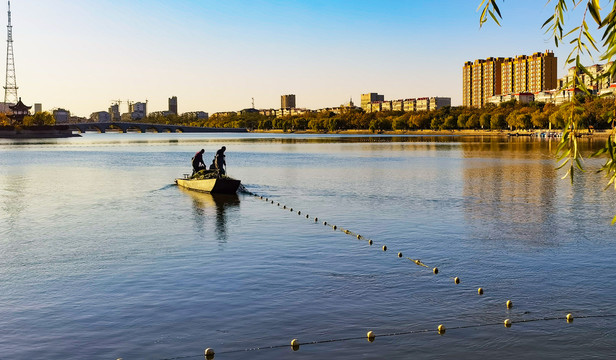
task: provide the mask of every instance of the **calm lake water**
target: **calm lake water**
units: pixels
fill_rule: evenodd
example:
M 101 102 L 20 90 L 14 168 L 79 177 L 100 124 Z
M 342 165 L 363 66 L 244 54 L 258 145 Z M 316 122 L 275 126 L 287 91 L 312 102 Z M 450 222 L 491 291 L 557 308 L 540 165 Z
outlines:
M 616 347 L 616 263 L 616 227 L 609 226 L 616 209 L 614 189 L 603 190 L 606 180 L 592 171 L 578 176 L 572 186 L 554 167 L 555 142 L 526 138 L 379 136 L 145 134 L 87 134 L 81 138 L 24 141 L 0 140 L 0 359 L 137 359 L 202 358 L 205 347 L 214 348 L 217 359 L 332 359 L 485 358 L 602 359 L 613 356 Z M 227 145 L 228 174 L 241 180 L 248 190 L 268 198 L 268 202 L 242 192 L 235 197 L 219 197 L 182 191 L 172 181 L 190 171 L 190 157 L 204 147 L 208 162 L 220 146 Z M 373 240 L 374 245 L 323 225 L 323 220 Z M 354 338 L 350 340 L 301 346 L 295 353 L 288 345 L 294 337 L 303 343 Z M 585 155 L 601 145 L 600 141 L 581 140 Z M 585 160 L 589 170 L 599 167 L 600 160 Z M 375 342 L 366 342 L 365 333 L 371 330 L 377 335 Z M 443 336 L 435 333 L 439 323 L 449 328 Z M 405 257 L 422 260 L 429 268 L 418 266 Z M 563 318 L 569 312 L 577 318 L 569 325 Z M 506 317 L 515 322 L 510 329 L 501 324 Z M 508 310 L 505 304 L 510 298 L 515 306 Z

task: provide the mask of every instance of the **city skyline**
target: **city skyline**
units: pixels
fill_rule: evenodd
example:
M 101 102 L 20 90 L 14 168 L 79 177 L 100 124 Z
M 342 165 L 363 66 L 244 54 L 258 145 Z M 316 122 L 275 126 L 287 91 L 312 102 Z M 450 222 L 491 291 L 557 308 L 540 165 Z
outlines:
M 249 108 L 253 97 L 257 108 L 278 108 L 281 94 L 297 94 L 297 107 L 318 108 L 337 106 L 352 97 L 357 103 L 362 93 L 377 92 L 391 99 L 426 96 L 451 97 L 453 106 L 462 105 L 460 64 L 472 59 L 538 52 L 552 50 L 559 59 L 558 78 L 566 74 L 564 63 L 569 47 L 554 48 L 553 40 L 539 27 L 551 14 L 549 9 L 528 0 L 502 4 L 502 28 L 488 22 L 480 31 L 477 8 L 480 1 L 461 2 L 452 0 L 420 4 L 396 1 L 383 1 L 377 7 L 366 1 L 297 1 L 290 3 L 275 1 L 246 2 L 242 1 L 155 1 L 126 3 L 114 0 L 72 2 L 64 0 L 52 0 L 34 4 L 13 0 L 11 4 L 16 76 L 20 96 L 27 104 L 42 103 L 44 110 L 61 107 L 78 116 L 89 117 L 90 113 L 105 110 L 116 100 L 149 101 L 148 110 L 166 110 L 169 96 L 177 96 L 179 113 L 202 110 L 211 113 Z M 584 58 L 585 64 L 600 62 Z

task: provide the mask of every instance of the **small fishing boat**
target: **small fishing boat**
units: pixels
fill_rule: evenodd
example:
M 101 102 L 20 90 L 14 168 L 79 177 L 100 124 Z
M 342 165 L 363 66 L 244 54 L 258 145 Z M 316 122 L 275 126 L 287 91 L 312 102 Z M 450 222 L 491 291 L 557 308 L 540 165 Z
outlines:
M 191 179 L 188 174 L 184 174 L 184 178 L 177 178 L 175 181 L 178 186 L 195 191 L 208 193 L 231 194 L 236 193 L 240 185 L 241 181 L 227 177 L 202 179 Z

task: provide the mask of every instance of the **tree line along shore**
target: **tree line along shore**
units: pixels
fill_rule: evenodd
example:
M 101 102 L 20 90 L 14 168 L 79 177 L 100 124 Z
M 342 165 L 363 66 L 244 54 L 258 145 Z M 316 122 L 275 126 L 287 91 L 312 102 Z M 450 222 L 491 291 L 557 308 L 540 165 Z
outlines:
M 254 131 L 311 132 L 372 132 L 429 132 L 433 133 L 454 131 L 476 133 L 492 133 L 504 130 L 513 131 L 536 131 L 542 129 L 563 129 L 571 112 L 570 104 L 556 105 L 542 102 L 520 103 L 515 100 L 498 105 L 490 104 L 482 108 L 454 107 L 445 107 L 429 112 L 412 112 L 388 111 L 367 113 L 358 108 L 344 109 L 338 113 L 326 111 L 305 113 L 305 114 L 280 117 L 266 116 L 254 111 L 246 111 L 222 115 L 215 114 L 206 120 L 183 115 L 149 115 L 133 122 L 220 128 L 244 128 Z M 615 118 L 616 108 L 614 99 L 585 96 L 578 96 L 579 106 L 575 107 L 573 116 L 578 120 L 579 129 L 592 131 L 610 129 Z M 25 117 L 22 126 L 54 125 L 55 121 L 50 113 L 44 112 Z M 10 121 L 5 114 L 0 114 L 0 125 L 9 126 Z
M 412 112 L 390 111 L 365 113 L 362 109 L 348 109 L 337 113 L 324 111 L 307 113 L 300 115 L 277 117 L 261 115 L 257 112 L 246 112 L 221 116 L 214 115 L 207 119 L 199 120 L 182 118 L 181 116 L 147 116 L 142 122 L 224 128 L 246 128 L 253 131 L 336 132 L 386 132 L 390 131 L 401 132 L 428 131 L 435 132 L 449 132 L 453 130 L 496 131 L 500 130 L 521 131 L 545 129 L 563 129 L 571 112 L 570 107 L 538 102 L 523 104 L 514 100 L 497 105 L 489 104 L 482 108 L 454 107 L 445 107 L 429 112 Z M 579 97 L 580 105 L 575 109 L 574 114 L 581 129 L 602 130 L 611 128 L 616 106 L 613 98 Z

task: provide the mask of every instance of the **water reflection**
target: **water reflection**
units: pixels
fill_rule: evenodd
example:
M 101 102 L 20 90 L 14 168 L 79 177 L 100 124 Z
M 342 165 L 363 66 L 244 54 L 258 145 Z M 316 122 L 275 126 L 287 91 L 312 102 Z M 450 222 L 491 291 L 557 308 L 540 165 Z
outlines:
M 215 221 L 214 230 L 219 244 L 225 244 L 227 241 L 227 230 L 228 222 L 226 212 L 231 208 L 239 206 L 240 202 L 239 198 L 237 194 L 219 194 L 201 193 L 180 188 L 180 190 L 192 197 L 193 211 L 193 218 L 195 222 L 195 227 L 202 236 L 213 231 L 208 227 L 206 222 L 213 209 L 215 211 L 214 216 Z
M 25 194 L 25 190 L 27 186 L 27 178 L 19 176 L 14 177 L 8 176 L 6 185 L 1 189 L 3 201 L 2 207 L 2 211 L 7 217 L 6 221 L 9 226 L 9 229 L 13 229 L 22 212 L 26 207 L 26 203 L 24 200 Z
M 497 239 L 499 240 L 508 238 L 539 246 L 554 246 L 558 240 L 558 226 L 555 225 L 558 173 L 555 169 L 555 164 L 547 143 L 517 141 L 504 147 L 497 143 L 462 144 L 465 161 L 463 169 L 464 185 L 464 214 L 472 229 L 482 229 L 480 233 L 472 233 L 475 238 Z

